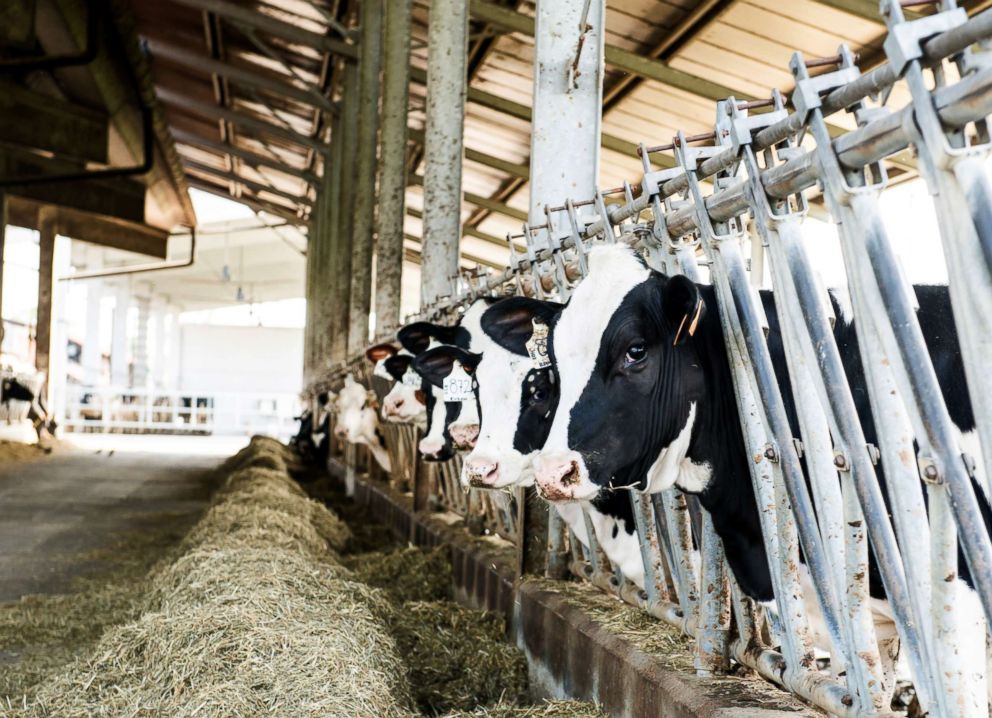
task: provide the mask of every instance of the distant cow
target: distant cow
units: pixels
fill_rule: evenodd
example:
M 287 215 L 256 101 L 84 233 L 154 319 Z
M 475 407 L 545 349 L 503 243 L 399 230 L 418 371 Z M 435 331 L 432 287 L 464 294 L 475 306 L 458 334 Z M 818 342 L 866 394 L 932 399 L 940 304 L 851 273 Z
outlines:
M 383 470 L 390 471 L 390 460 L 384 444 L 384 438 L 379 430 L 377 412 L 368 390 L 348 374 L 335 402 L 336 420 L 334 431 L 335 436 L 349 443 L 367 445 L 373 457 Z
M 3 405 L 8 424 L 16 418 L 26 418 L 31 421 L 40 440 L 45 434 L 54 435 L 57 427 L 56 421 L 49 413 L 42 396 L 42 390 L 44 383 L 44 374 L 19 362 L 15 364 L 5 357 L 0 375 L 0 404 Z

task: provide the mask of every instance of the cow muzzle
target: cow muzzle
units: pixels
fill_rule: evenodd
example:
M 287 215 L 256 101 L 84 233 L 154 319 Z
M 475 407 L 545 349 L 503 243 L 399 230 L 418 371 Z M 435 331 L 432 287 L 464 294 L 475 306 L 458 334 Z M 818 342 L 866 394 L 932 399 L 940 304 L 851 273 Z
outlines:
M 468 458 L 463 465 L 463 483 L 476 488 L 495 488 L 500 478 L 499 463 L 494 459 L 486 457 Z
M 571 451 L 564 453 L 558 453 L 546 455 L 540 453 L 534 460 L 534 471 L 535 481 L 539 494 L 548 501 L 554 502 L 591 500 L 598 492 L 598 487 L 591 482 L 583 460 L 577 452 Z
M 453 443 L 458 450 L 470 450 L 474 448 L 480 432 L 480 428 L 478 424 L 457 425 L 453 424 L 450 428 L 450 432 Z

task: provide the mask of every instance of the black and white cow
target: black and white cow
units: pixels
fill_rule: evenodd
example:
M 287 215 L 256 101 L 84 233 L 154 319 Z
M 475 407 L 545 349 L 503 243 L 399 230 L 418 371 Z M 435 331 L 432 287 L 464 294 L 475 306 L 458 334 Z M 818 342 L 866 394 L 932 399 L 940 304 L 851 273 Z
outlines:
M 712 288 L 651 271 L 629 248 L 615 245 L 590 252 L 590 272 L 551 329 L 550 353 L 560 382 L 560 398 L 547 441 L 534 461 L 536 485 L 544 497 L 557 502 L 592 501 L 630 487 L 656 492 L 676 486 L 698 496 L 722 540 L 728 562 L 745 594 L 760 601 L 771 601 L 773 590 L 734 392 L 732 377 Z M 952 418 L 962 433 L 972 432 L 974 425 L 946 287 L 917 287 L 919 319 Z M 835 297 L 838 318 L 835 335 L 868 442 L 876 441 L 854 326 Z M 768 342 L 787 404 L 792 399 L 772 294 L 764 291 L 762 299 L 770 325 Z M 963 621 L 981 620 L 977 597 L 966 588 L 960 593 Z M 869 579 L 872 597 L 882 600 L 884 593 L 874 559 Z M 984 490 L 978 491 L 988 529 L 992 525 L 992 515 Z M 963 559 L 958 571 L 966 583 L 971 578 Z
M 415 358 L 404 371 L 416 373 L 422 380 L 420 391 L 427 403 L 427 428 L 419 448 L 425 458 L 431 460 L 447 460 L 457 451 L 468 451 L 475 445 L 479 424 L 476 401 L 473 396 L 452 401 L 446 399 L 443 385 L 448 373 L 434 381 L 422 372 L 420 358 L 432 349 L 447 346 L 468 350 L 478 350 L 483 339 L 479 324 L 482 313 L 498 299 L 485 297 L 473 301 L 453 327 L 423 322 L 417 322 L 402 328 L 396 336 Z
M 533 485 L 532 458 L 543 445 L 550 429 L 558 398 L 557 380 L 551 368 L 536 368 L 526 346 L 533 333 L 535 320 L 546 325 L 552 324 L 563 308 L 561 304 L 514 296 L 495 304 L 482 315 L 480 325 L 486 340 L 477 344 L 483 351 L 470 352 L 454 347 L 439 347 L 431 350 L 418 359 L 422 372 L 438 384 L 456 361 L 469 369 L 474 377 L 480 424 L 479 439 L 463 464 L 461 479 L 463 486 L 488 489 Z M 640 587 L 644 585 L 643 567 L 629 497 L 622 493 L 604 492 L 586 507 L 597 538 L 624 576 Z M 555 507 L 583 545 L 590 545 L 581 505 L 563 502 Z
M 54 436 L 57 425 L 44 403 L 41 392 L 44 382 L 44 375 L 36 371 L 31 367 L 21 367 L 19 371 L 14 368 L 0 378 L 0 402 L 4 407 L 7 418 L 19 413 L 14 409 L 19 405 L 26 406 L 26 418 L 30 420 L 40 440 L 47 434 Z
M 330 414 L 326 409 L 331 397 L 328 392 L 323 392 L 317 396 L 318 409 L 316 415 L 308 409 L 303 411 L 298 420 L 300 424 L 297 434 L 290 439 L 290 446 L 296 450 L 305 462 L 318 466 L 325 465 L 329 456 Z

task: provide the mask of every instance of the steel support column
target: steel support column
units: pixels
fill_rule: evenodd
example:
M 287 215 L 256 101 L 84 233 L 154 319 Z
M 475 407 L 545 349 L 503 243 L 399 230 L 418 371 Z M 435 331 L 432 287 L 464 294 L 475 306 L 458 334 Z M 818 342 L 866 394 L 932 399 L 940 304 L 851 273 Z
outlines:
M 54 210 L 44 208 L 40 211 L 38 220 L 39 234 L 39 261 L 35 367 L 46 375 L 42 392 L 47 404 L 51 382 L 48 374 L 51 364 L 54 282 L 54 264 L 56 227 Z
M 358 112 L 358 67 L 352 63 L 345 64 L 342 95 L 343 112 L 339 130 L 341 141 L 339 168 L 340 194 L 337 202 L 332 206 L 340 209 L 336 214 L 336 232 L 333 287 L 333 312 L 332 361 L 344 361 L 348 355 L 348 338 L 353 232 L 357 150 Z
M 376 267 L 376 336 L 382 336 L 397 329 L 400 313 L 405 203 L 407 123 L 410 72 L 409 67 L 411 39 L 412 0 L 391 0 L 387 4 L 385 30 L 385 47 L 382 108 L 381 165 L 379 196 L 379 225 Z
M 537 225 L 546 222 L 545 205 L 563 203 L 566 199 L 593 196 L 598 180 L 601 133 L 605 0 L 539 0 L 536 7 L 535 49 L 530 167 L 529 223 Z M 520 526 L 532 526 L 542 531 L 540 542 L 520 542 L 521 550 L 554 546 L 556 550 L 531 559 L 523 558 L 518 563 L 522 571 L 547 573 L 552 576 L 562 576 L 566 571 L 567 560 L 561 552 L 564 543 L 565 525 L 556 511 L 550 511 L 544 502 L 522 502 Z M 546 238 L 535 238 L 544 247 Z
M 372 262 L 375 239 L 375 223 L 378 111 L 380 73 L 382 58 L 382 0 L 361 0 L 361 34 L 358 89 L 359 93 L 356 176 L 350 303 L 350 318 L 348 332 L 348 355 L 364 349 L 368 341 L 371 305 L 372 277 Z
M 341 267 L 342 253 L 349 245 L 346 237 L 341 234 L 342 193 L 343 134 L 345 122 L 338 117 L 331 122 L 330 154 L 325 158 L 324 173 L 320 192 L 325 196 L 321 214 L 323 219 L 321 259 L 315 274 L 318 285 L 318 309 L 315 315 L 322 342 L 317 364 L 319 373 L 323 371 L 339 358 L 332 353 L 339 334 L 347 329 L 340 322 L 340 315 L 336 303 L 342 292 L 350 291 L 348 280 Z M 344 294 L 346 304 L 348 294 Z
M 598 0 L 538 0 L 536 18 L 532 126 L 531 140 L 529 221 L 534 224 L 544 223 L 545 204 L 560 204 L 569 198 L 585 198 L 593 195 L 598 181 L 602 102 L 605 1 Z
M 428 39 L 429 50 L 426 109 L 423 244 L 423 262 L 421 288 L 421 300 L 424 305 L 452 292 L 449 277 L 458 274 L 462 178 L 463 132 L 466 89 L 466 71 L 468 36 L 468 5 L 462 0 L 431 0 Z
M 2 344 L 4 331 L 2 322 L 3 306 L 2 298 L 3 294 L 4 257 L 6 230 L 8 219 L 8 211 L 7 194 L 0 190 L 0 344 Z

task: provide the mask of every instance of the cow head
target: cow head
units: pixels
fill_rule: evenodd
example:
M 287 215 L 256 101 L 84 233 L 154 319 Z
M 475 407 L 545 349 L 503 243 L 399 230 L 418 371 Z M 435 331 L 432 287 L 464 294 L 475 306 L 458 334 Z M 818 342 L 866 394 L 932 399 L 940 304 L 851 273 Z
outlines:
M 343 388 L 339 392 L 335 401 L 336 423 L 334 430 L 335 437 L 350 443 L 358 443 L 368 420 L 365 414 L 372 409 L 367 407 L 368 399 L 368 390 L 356 381 L 351 375 L 345 377 Z
M 422 388 L 423 380 L 412 367 L 414 356 L 404 350 L 384 361 L 383 368 L 393 382 L 393 386 L 383 399 L 382 415 L 385 420 L 394 423 L 412 423 L 425 426 L 427 419 L 426 396 Z
M 478 439 L 463 466 L 461 479 L 464 485 L 485 488 L 503 488 L 529 479 L 530 454 L 543 445 L 557 398 L 556 378 L 551 368 L 536 368 L 527 351 L 527 344 L 533 333 L 535 320 L 547 326 L 553 322 L 563 305 L 524 298 L 510 298 L 494 304 L 481 317 L 481 328 L 487 338 L 481 359 L 476 362 L 475 371 L 479 418 Z M 457 421 L 450 427 L 453 434 L 458 433 L 460 426 Z M 463 361 L 457 354 L 450 359 Z
M 579 285 L 551 331 L 550 351 L 560 382 L 560 399 L 546 443 L 534 461 L 535 480 L 542 496 L 553 501 L 593 500 L 603 487 L 631 487 L 659 491 L 674 485 L 691 440 L 696 407 L 705 389 L 706 352 L 699 352 L 693 336 L 703 323 L 706 307 L 700 288 L 682 276 L 669 277 L 649 270 L 631 249 L 617 245 L 591 251 L 589 276 Z
M 473 375 L 481 356 L 459 347 L 444 345 L 429 350 L 417 358 L 414 363 L 415 370 L 431 385 L 432 393 L 441 390 L 441 399 L 445 406 L 443 427 L 434 426 L 427 434 L 436 433 L 432 430 L 438 427 L 456 449 L 464 451 L 469 450 L 474 446 L 479 430 L 479 419 L 476 393 L 473 385 L 470 397 L 451 400 L 444 388 L 446 380 L 459 369 L 470 379 Z

